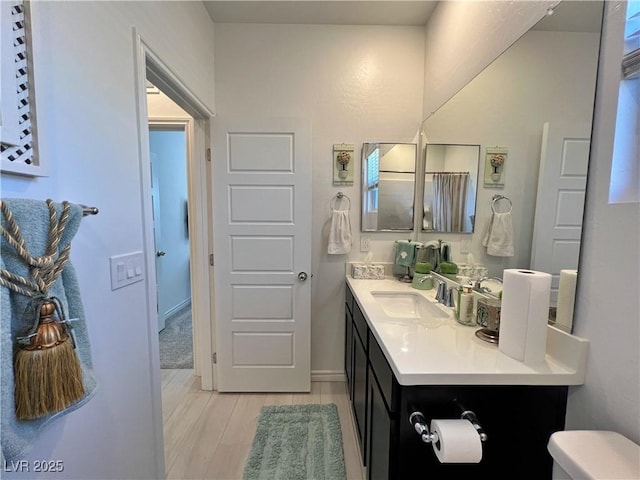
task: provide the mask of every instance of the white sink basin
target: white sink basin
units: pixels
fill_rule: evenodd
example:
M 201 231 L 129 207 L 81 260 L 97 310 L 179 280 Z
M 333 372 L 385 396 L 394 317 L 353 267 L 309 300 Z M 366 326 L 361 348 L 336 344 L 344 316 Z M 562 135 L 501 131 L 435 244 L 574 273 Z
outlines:
M 370 292 L 375 300 L 379 303 L 386 315 L 395 319 L 417 319 L 428 320 L 448 318 L 448 315 L 436 305 L 418 293 L 406 292 L 374 292 Z

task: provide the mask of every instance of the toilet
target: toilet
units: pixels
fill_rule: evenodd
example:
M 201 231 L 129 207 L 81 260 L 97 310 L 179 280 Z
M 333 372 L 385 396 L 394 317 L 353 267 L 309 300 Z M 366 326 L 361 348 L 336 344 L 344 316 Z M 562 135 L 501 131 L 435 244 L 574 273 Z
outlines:
M 560 431 L 553 433 L 548 443 L 548 450 L 554 459 L 552 479 L 568 480 L 612 480 L 617 479 L 640 480 L 640 446 L 618 433 L 609 431 L 579 430 L 577 431 Z

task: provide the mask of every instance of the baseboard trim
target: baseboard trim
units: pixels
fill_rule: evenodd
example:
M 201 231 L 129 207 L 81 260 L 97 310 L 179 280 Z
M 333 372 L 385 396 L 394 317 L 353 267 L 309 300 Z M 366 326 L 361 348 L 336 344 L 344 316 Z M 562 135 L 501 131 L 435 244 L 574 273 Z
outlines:
M 168 310 L 164 315 L 165 319 L 168 318 L 178 311 L 190 304 L 191 304 L 191 297 L 189 297 L 175 306 Z
M 322 382 L 346 382 L 346 377 L 344 371 L 317 370 L 315 371 L 311 371 L 311 381 Z

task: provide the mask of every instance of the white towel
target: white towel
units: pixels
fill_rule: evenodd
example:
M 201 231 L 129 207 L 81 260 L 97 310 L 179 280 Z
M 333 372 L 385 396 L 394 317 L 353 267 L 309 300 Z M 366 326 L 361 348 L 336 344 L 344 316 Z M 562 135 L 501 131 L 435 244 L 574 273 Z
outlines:
M 506 213 L 493 213 L 487 231 L 481 244 L 487 248 L 487 254 L 493 256 L 510 257 L 514 256 L 513 230 L 511 212 Z
M 332 218 L 329 235 L 328 246 L 328 254 L 346 254 L 350 252 L 352 243 L 351 228 L 349 214 L 349 210 L 341 210 L 343 211 L 332 210 Z

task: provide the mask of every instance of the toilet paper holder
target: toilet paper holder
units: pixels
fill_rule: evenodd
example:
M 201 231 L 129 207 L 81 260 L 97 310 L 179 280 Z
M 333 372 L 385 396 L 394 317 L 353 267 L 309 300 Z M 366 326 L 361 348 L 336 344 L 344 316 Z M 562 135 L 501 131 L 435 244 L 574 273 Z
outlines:
M 410 424 L 414 427 L 415 431 L 419 434 L 423 442 L 436 444 L 439 440 L 437 433 L 433 432 L 430 432 L 426 418 L 422 412 L 418 411 L 415 411 L 410 414 L 409 419 Z M 482 442 L 487 441 L 488 437 L 479 422 L 476 415 L 473 411 L 466 409 L 461 403 L 456 400 L 454 401 L 461 411 L 460 418 L 464 420 L 468 420 L 473 426 L 477 432 Z

